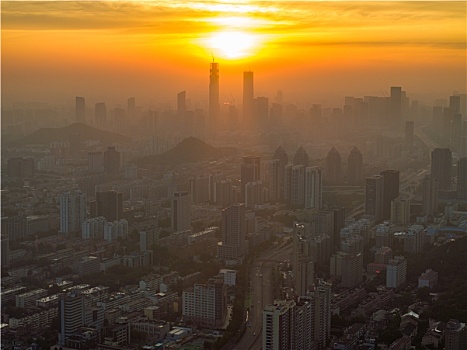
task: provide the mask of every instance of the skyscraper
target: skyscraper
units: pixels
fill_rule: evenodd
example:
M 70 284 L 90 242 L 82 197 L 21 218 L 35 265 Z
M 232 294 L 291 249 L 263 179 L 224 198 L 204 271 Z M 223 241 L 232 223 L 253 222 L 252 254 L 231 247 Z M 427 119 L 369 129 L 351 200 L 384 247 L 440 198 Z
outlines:
M 171 229 L 175 231 L 183 231 L 191 229 L 191 197 L 188 192 L 184 191 L 179 192 L 175 192 L 173 195 L 172 202 Z
M 245 187 L 248 182 L 254 182 L 260 180 L 260 156 L 244 156 L 243 161 L 241 165 L 241 198 L 245 198 Z
M 305 168 L 305 181 L 304 185 L 305 197 L 305 208 L 314 208 L 321 209 L 322 205 L 322 177 L 321 168 L 314 166 L 316 167 L 309 167 Z
M 333 146 L 327 155 L 326 160 L 325 177 L 325 181 L 327 184 L 334 185 L 340 183 L 342 177 L 341 172 L 341 158 L 339 153 Z
M 68 233 L 77 232 L 81 231 L 82 224 L 86 219 L 86 195 L 77 189 L 76 191 L 68 191 L 63 193 L 60 197 L 60 232 L 64 233 Z
M 293 165 L 303 165 L 305 168 L 309 166 L 309 158 L 307 152 L 300 146 L 298 150 L 296 152 L 293 159 Z
M 254 80 L 252 71 L 247 71 L 243 73 L 243 112 L 242 114 L 243 124 L 245 128 L 250 129 L 254 125 L 253 121 L 254 115 Z
M 272 159 L 277 159 L 279 160 L 278 171 L 278 177 L 279 187 L 278 198 L 280 199 L 284 199 L 284 176 L 285 166 L 287 165 L 288 161 L 288 156 L 284 149 L 283 150 L 282 146 L 278 146 L 278 148 L 276 149 Z
M 67 294 L 60 294 L 58 312 L 59 321 L 58 344 L 61 345 L 65 345 L 66 339 L 74 333 L 80 327 L 84 326 L 86 317 L 85 316 L 86 312 L 85 307 L 85 296 L 74 291 Z
M 184 116 L 186 111 L 186 91 L 183 91 L 177 94 L 177 112 L 178 116 Z
M 264 132 L 264 131 L 268 129 L 269 125 L 269 99 L 266 97 L 258 97 L 255 99 L 254 118 L 255 122 L 254 124 L 256 130 Z
M 399 171 L 395 170 L 385 170 L 380 173 L 384 178 L 383 202 L 382 215 L 383 215 L 382 219 L 389 219 L 391 214 L 391 201 L 399 197 Z
M 218 246 L 218 258 L 225 260 L 237 260 L 242 258 L 247 252 L 247 241 L 245 240 L 246 232 L 245 205 L 242 203 L 236 203 L 222 210 L 222 241 Z
M 402 285 L 406 281 L 407 269 L 407 260 L 402 256 L 395 256 L 394 258 L 389 260 L 387 267 L 386 280 L 386 288 L 397 288 Z
M 97 216 L 102 216 L 108 221 L 117 221 L 122 219 L 123 213 L 123 194 L 114 190 L 109 191 L 96 192 Z
M 365 193 L 365 214 L 373 216 L 375 221 L 377 222 L 383 219 L 383 210 L 384 200 L 383 202 L 384 194 L 384 177 L 381 175 L 374 175 L 374 176 L 366 178 Z
M 305 168 L 301 165 L 297 165 L 292 167 L 291 174 L 291 190 L 290 203 L 299 206 L 303 206 L 305 202 Z
M 390 116 L 391 120 L 390 121 L 390 125 L 392 125 L 396 127 L 401 127 L 402 113 L 402 92 L 401 87 L 391 87 L 390 90 Z
M 209 126 L 210 130 L 215 130 L 219 123 L 220 113 L 219 88 L 219 64 L 213 61 L 210 65 L 209 95 Z
M 450 190 L 451 177 L 452 155 L 450 149 L 446 148 L 437 148 L 432 151 L 431 156 L 431 175 L 433 179 L 438 179 L 439 185 L 440 190 Z
M 264 173 L 265 183 L 269 191 L 269 199 L 272 201 L 279 199 L 280 187 L 280 178 L 279 173 L 281 172 L 280 167 L 280 163 L 279 159 L 273 159 L 266 162 L 266 170 Z
M 423 212 L 427 215 L 433 215 L 437 213 L 438 205 L 439 180 L 431 175 L 427 175 L 424 179 L 422 184 L 423 188 L 423 195 L 422 208 Z
M 85 123 L 85 98 L 83 97 L 76 97 L 75 100 L 75 110 L 76 116 L 75 121 L 78 123 Z
M 348 158 L 347 169 L 348 169 L 347 174 L 347 180 L 348 184 L 353 185 L 362 185 L 363 179 L 363 158 L 362 154 L 358 148 L 354 147 L 351 151 Z

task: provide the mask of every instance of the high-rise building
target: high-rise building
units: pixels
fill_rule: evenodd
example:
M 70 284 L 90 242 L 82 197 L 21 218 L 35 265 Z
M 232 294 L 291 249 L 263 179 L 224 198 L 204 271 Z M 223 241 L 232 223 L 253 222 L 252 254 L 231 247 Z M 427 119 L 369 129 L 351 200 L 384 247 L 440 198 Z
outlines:
M 279 173 L 281 172 L 279 159 L 273 159 L 265 162 L 265 170 L 263 173 L 265 184 L 269 191 L 269 199 L 272 201 L 278 200 L 280 191 L 280 178 Z
M 121 159 L 120 152 L 118 152 L 114 146 L 110 146 L 103 154 L 103 158 L 104 172 L 110 174 L 118 174 L 120 170 L 121 163 Z
M 224 324 L 227 313 L 227 295 L 225 286 L 222 280 L 211 279 L 205 284 L 196 284 L 191 288 L 184 290 L 182 294 L 182 316 L 184 321 L 196 324 L 198 327 L 221 328 Z
M 399 197 L 391 201 L 391 212 L 390 221 L 402 224 L 407 224 L 410 220 L 410 207 L 411 203 L 409 199 L 402 199 Z
M 389 219 L 391 214 L 391 201 L 399 197 L 399 171 L 395 170 L 385 170 L 379 173 L 384 177 L 383 203 L 382 214 L 382 219 Z
M 245 187 L 248 182 L 254 182 L 260 180 L 260 156 L 244 156 L 243 161 L 241 165 L 241 197 L 245 199 Z
M 292 167 L 291 174 L 291 182 L 290 203 L 298 206 L 303 206 L 305 202 L 305 168 L 301 165 L 297 165 Z
M 341 169 L 341 158 L 339 153 L 333 146 L 327 155 L 326 159 L 325 178 L 325 183 L 332 185 L 339 184 L 342 178 Z
M 251 129 L 254 125 L 253 118 L 254 120 L 254 79 L 252 71 L 247 71 L 243 73 L 243 110 L 242 114 L 243 124 L 246 129 Z
M 133 118 L 135 117 L 136 107 L 135 97 L 129 97 L 127 101 L 127 108 L 128 118 L 132 119 Z
M 186 91 L 183 91 L 177 94 L 177 112 L 178 116 L 184 116 L 186 111 Z
M 107 119 L 107 115 L 106 104 L 102 102 L 100 103 L 96 103 L 95 106 L 95 122 L 97 126 L 104 126 L 106 123 Z
M 285 167 L 288 163 L 288 156 L 284 149 L 283 150 L 282 146 L 278 146 L 278 148 L 276 149 L 272 159 L 275 159 L 279 160 L 278 178 L 279 186 L 278 198 L 280 199 L 284 199 L 284 175 Z
M 347 169 L 347 180 L 348 184 L 353 185 L 362 185 L 363 181 L 363 155 L 357 147 L 354 147 L 351 151 L 348 158 Z
M 245 205 L 247 208 L 254 209 L 256 205 L 264 204 L 264 200 L 263 185 L 261 181 L 253 181 L 255 182 L 250 182 L 246 184 L 245 191 Z
M 366 178 L 365 193 L 365 215 L 371 215 L 374 219 L 377 222 L 383 219 L 384 191 L 384 177 L 381 175 L 374 175 L 374 176 Z
M 458 199 L 465 200 L 467 200 L 467 157 L 464 157 L 459 159 L 457 167 L 458 174 L 457 181 L 457 195 Z
M 450 190 L 451 177 L 452 155 L 450 149 L 446 148 L 437 148 L 432 151 L 431 156 L 431 175 L 433 179 L 438 179 L 439 185 L 439 190 Z
M 405 142 L 406 148 L 408 151 L 412 151 L 413 150 L 414 140 L 414 121 L 406 121 L 405 126 Z
M 445 350 L 461 350 L 467 348 L 467 329 L 466 324 L 459 321 L 455 319 L 450 319 L 447 323 L 444 331 L 445 345 Z
M 76 97 L 75 100 L 75 122 L 78 123 L 85 123 L 85 98 L 83 97 Z
M 397 288 L 402 285 L 406 281 L 407 267 L 407 263 L 406 259 L 402 256 L 395 256 L 394 258 L 389 260 L 387 267 L 386 282 L 386 288 Z
M 97 192 L 96 191 L 97 217 L 103 216 L 108 222 L 117 221 L 122 219 L 123 213 L 123 194 L 114 190 Z
M 336 251 L 340 245 L 340 233 L 341 229 L 345 227 L 345 217 L 346 219 L 345 211 L 345 207 L 331 207 L 329 210 L 333 212 L 333 231 L 331 240 L 332 244 L 332 251 Z
M 316 167 L 307 167 L 305 170 L 305 179 L 304 183 L 305 199 L 305 208 L 313 208 L 322 209 L 322 177 L 321 168 L 314 166 Z
M 299 165 L 303 165 L 305 168 L 309 166 L 309 158 L 307 153 L 304 149 L 304 148 L 300 146 L 298 150 L 296 152 L 293 159 L 293 164 L 294 166 Z
M 363 277 L 363 255 L 360 253 L 350 253 L 338 251 L 337 253 L 332 255 L 331 260 L 331 274 L 340 277 L 341 281 L 340 286 L 346 288 L 354 288 L 359 285 L 362 281 Z
M 438 198 L 439 184 L 439 180 L 431 175 L 427 175 L 424 179 L 422 184 L 423 188 L 423 195 L 422 208 L 423 212 L 427 215 L 433 215 L 437 213 L 438 207 Z
M 86 220 L 86 195 L 77 189 L 76 191 L 68 191 L 63 193 L 60 197 L 60 232 L 64 233 L 68 233 L 77 232 L 81 231 L 83 222 Z
M 404 252 L 409 253 L 417 253 L 422 251 L 424 242 L 424 236 L 425 234 L 423 225 L 418 225 L 414 224 L 409 227 L 408 231 L 404 237 Z
M 255 100 L 255 110 L 254 114 L 255 118 L 255 124 L 254 126 L 256 130 L 261 131 L 267 130 L 269 126 L 269 99 L 266 97 L 257 97 Z
M 209 196 L 209 176 L 203 175 L 204 176 L 199 176 L 190 179 L 190 190 L 192 202 L 198 204 L 204 203 L 208 203 L 210 199 Z
M 236 203 L 222 210 L 222 241 L 218 246 L 218 258 L 224 260 L 235 260 L 242 259 L 247 252 L 247 241 L 245 240 L 246 230 L 245 205 L 242 203 Z
M 65 345 L 67 338 L 69 337 L 81 327 L 85 325 L 86 317 L 86 309 L 85 296 L 77 292 L 71 292 L 66 294 L 61 294 L 59 297 L 59 304 L 58 313 L 59 321 L 58 344 L 61 345 Z
M 319 279 L 318 285 L 314 287 L 314 291 L 308 293 L 307 296 L 311 297 L 313 301 L 315 311 L 314 312 L 314 319 L 313 326 L 314 328 L 312 338 L 319 343 L 319 349 L 325 349 L 329 342 L 331 329 L 331 285 Z
M 153 249 L 152 248 L 153 244 L 155 244 L 159 238 L 159 233 L 157 229 L 153 226 L 149 226 L 139 230 L 139 234 L 140 238 L 139 242 L 140 244 L 140 251 L 144 251 Z
M 177 231 L 185 231 L 191 229 L 191 197 L 188 192 L 184 191 L 179 192 L 174 192 L 172 200 L 172 205 L 171 226 L 172 230 Z
M 293 309 L 295 306 L 295 302 L 291 300 L 276 300 L 273 305 L 267 305 L 263 311 L 263 326 L 262 349 L 269 350 L 291 350 L 292 346 L 291 342 L 294 337 L 293 332 Z
M 293 241 L 292 269 L 293 273 L 294 283 L 296 294 L 301 296 L 306 294 L 309 288 L 313 283 L 314 273 L 314 266 L 309 245 L 310 227 L 307 223 L 294 223 Z
M 210 130 L 215 130 L 219 123 L 220 113 L 219 88 L 219 64 L 213 61 L 210 65 L 210 69 L 209 92 L 209 122 Z

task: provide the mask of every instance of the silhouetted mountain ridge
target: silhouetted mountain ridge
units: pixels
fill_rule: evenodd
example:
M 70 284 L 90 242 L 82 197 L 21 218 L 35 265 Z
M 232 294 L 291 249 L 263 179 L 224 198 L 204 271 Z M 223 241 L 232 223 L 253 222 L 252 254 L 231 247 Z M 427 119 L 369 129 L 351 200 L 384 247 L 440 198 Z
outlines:
M 137 164 L 141 166 L 146 167 L 153 165 L 162 165 L 186 163 L 194 163 L 206 160 L 214 160 L 234 154 L 237 149 L 224 147 L 217 148 L 208 144 L 201 140 L 194 137 L 188 137 L 171 149 L 159 155 L 154 155 L 141 158 L 137 160 Z

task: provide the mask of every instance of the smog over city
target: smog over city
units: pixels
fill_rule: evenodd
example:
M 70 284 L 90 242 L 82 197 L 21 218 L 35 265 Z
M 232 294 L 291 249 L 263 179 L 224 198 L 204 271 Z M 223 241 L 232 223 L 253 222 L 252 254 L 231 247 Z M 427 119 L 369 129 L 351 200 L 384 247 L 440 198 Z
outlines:
M 466 1 L 153 0 L 51 1 L 1 1 L 1 349 L 158 350 L 162 349 L 287 350 L 467 349 L 467 19 Z

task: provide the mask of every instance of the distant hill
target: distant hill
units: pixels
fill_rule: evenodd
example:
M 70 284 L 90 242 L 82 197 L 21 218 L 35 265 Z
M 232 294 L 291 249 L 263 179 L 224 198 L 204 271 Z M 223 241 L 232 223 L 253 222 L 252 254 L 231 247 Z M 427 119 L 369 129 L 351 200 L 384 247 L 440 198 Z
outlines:
M 231 148 L 216 148 L 194 137 L 190 137 L 185 139 L 173 148 L 160 155 L 154 155 L 141 158 L 136 161 L 139 166 L 149 167 L 157 165 L 171 165 L 183 163 L 193 163 L 208 160 L 216 160 L 220 158 L 235 154 L 237 149 Z
M 11 142 L 10 145 L 15 146 L 35 144 L 48 144 L 52 142 L 58 142 L 69 141 L 72 143 L 78 143 L 87 140 L 98 140 L 103 144 L 111 144 L 117 142 L 127 142 L 131 140 L 129 137 L 114 133 L 105 131 L 80 123 L 75 123 L 64 127 L 56 128 L 42 128 L 28 135 L 22 139 Z

